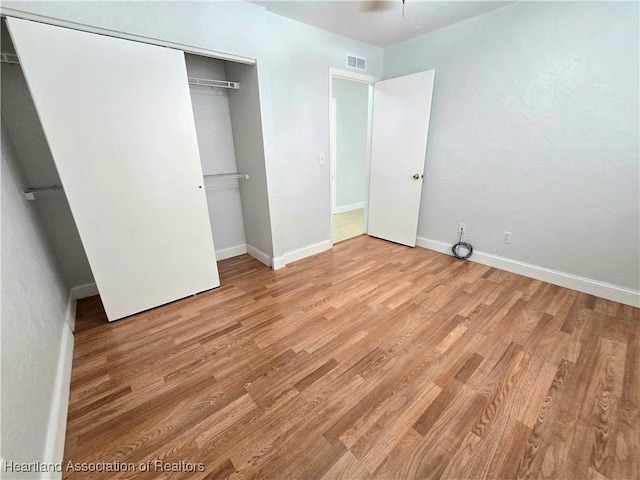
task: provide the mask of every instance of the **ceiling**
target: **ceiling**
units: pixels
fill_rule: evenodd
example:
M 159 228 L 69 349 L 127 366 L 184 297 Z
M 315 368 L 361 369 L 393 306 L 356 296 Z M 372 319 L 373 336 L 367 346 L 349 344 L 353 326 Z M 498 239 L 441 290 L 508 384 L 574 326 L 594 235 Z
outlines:
M 323 0 L 313 0 L 283 1 L 273 0 L 261 1 L 251 0 L 252 3 L 265 7 L 268 11 L 351 38 L 373 45 L 384 47 L 403 41 L 491 11 L 516 2 L 512 1 L 451 1 L 405 0 L 405 14 L 402 18 L 402 0 L 373 1 Z

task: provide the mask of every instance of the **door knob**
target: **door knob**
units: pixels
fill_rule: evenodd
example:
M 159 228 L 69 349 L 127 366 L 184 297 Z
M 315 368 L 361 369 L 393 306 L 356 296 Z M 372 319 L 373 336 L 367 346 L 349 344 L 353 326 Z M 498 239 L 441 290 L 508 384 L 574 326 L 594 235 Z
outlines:
M 420 174 L 417 173 L 413 175 L 413 179 L 418 180 L 420 178 Z

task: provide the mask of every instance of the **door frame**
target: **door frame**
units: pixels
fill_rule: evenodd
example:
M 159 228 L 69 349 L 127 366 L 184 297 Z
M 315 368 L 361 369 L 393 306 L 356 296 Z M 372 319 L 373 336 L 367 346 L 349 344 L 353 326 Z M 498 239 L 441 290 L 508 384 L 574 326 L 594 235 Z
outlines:
M 336 207 L 336 180 L 335 176 L 336 166 L 336 127 L 337 103 L 337 99 L 331 97 L 331 109 L 330 113 L 331 117 L 330 122 L 330 161 L 331 203 L 331 209 L 330 213 L 332 217 Z
M 335 153 L 333 149 L 335 140 L 334 136 L 335 126 L 333 94 L 332 82 L 333 78 L 340 78 L 367 84 L 370 86 L 369 93 L 368 118 L 367 133 L 367 162 L 365 176 L 367 180 L 367 193 L 364 201 L 365 205 L 364 210 L 364 232 L 367 233 L 368 188 L 368 184 L 370 172 L 371 134 L 373 107 L 373 92 L 374 84 L 381 78 L 331 67 L 330 66 L 328 78 L 329 94 L 328 99 L 329 113 L 330 159 L 329 163 L 330 169 L 328 181 L 329 181 L 329 216 L 328 220 L 329 226 L 329 241 L 333 249 L 333 213 L 335 192 L 333 179 L 331 178 L 335 176 L 336 164 Z

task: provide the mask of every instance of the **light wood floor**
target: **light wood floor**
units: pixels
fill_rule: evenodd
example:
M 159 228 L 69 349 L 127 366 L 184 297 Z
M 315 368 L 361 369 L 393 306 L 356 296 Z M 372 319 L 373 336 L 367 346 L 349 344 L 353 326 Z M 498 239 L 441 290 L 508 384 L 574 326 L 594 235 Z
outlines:
M 336 245 L 335 250 L 298 262 L 274 273 L 246 255 L 219 262 L 223 287 L 109 325 L 97 297 L 79 302 L 65 462 L 169 462 L 204 463 L 205 472 L 185 474 L 155 471 L 148 473 L 64 473 L 67 478 L 169 478 L 354 479 L 469 478 L 640 479 L 640 345 L 640 310 L 419 248 L 411 249 L 364 236 Z

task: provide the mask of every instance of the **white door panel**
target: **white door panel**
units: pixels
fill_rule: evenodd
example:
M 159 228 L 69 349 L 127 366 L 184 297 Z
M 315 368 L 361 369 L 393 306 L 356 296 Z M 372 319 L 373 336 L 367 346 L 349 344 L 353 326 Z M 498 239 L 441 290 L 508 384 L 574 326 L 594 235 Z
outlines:
M 426 150 L 435 71 L 431 70 L 375 83 L 374 96 L 368 228 L 368 234 L 373 236 L 409 246 L 415 246 L 416 240 Z
M 180 51 L 11 18 L 7 23 L 97 284 L 109 320 L 115 320 L 219 285 L 219 280 L 204 188 L 184 58 Z

